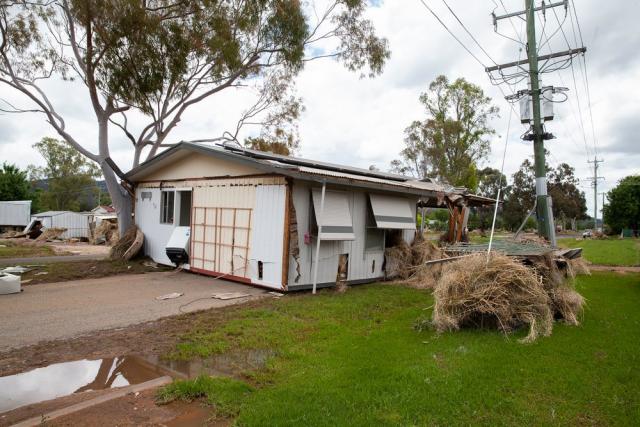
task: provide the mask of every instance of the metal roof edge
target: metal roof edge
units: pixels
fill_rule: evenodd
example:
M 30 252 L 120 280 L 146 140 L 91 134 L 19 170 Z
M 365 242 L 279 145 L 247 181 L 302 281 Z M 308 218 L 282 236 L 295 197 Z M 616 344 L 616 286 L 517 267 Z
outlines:
M 174 146 L 137 166 L 124 174 L 125 178 L 134 182 L 140 181 L 131 178 L 168 157 L 181 150 L 185 150 L 219 158 L 230 159 L 261 170 L 269 172 L 276 172 L 281 169 L 252 158 L 248 158 L 231 152 L 210 147 L 203 146 L 195 143 L 181 142 Z

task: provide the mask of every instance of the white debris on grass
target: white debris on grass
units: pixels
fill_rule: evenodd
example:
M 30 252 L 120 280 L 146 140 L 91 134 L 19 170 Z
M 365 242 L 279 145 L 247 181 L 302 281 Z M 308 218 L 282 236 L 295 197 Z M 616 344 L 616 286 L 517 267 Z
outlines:
M 22 274 L 32 270 L 31 269 L 17 265 L 18 266 L 8 267 L 1 270 L 0 271 L 1 272 L 7 274 Z

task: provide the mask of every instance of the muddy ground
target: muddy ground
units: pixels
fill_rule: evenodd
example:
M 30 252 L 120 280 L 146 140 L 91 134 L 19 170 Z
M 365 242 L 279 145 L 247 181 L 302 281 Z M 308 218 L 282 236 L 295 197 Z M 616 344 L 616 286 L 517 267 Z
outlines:
M 71 260 L 64 262 L 37 265 L 30 271 L 21 275 L 23 286 L 38 284 L 70 281 L 75 280 L 108 277 L 123 274 L 133 274 L 153 272 L 168 271 L 173 269 L 165 266 L 158 265 L 148 258 L 141 258 L 130 261 L 92 260 Z
M 0 376 L 5 376 L 56 363 L 84 359 L 96 359 L 133 354 L 145 357 L 161 356 L 173 350 L 181 335 L 191 330 L 194 324 L 200 322 L 205 322 L 209 325 L 222 324 L 238 310 L 270 304 L 270 299 L 262 299 L 242 304 L 184 314 L 128 327 L 94 332 L 89 335 L 66 340 L 45 341 L 34 345 L 11 350 L 0 353 Z
M 209 325 L 222 324 L 238 310 L 270 304 L 270 300 L 261 299 L 238 305 L 184 314 L 129 327 L 95 332 L 90 335 L 67 340 L 48 341 L 34 345 L 0 353 L 0 376 L 9 375 L 56 363 L 85 359 L 89 360 L 134 354 L 151 360 L 160 358 L 174 349 L 182 334 L 188 332 L 199 322 L 205 322 Z M 155 400 L 156 388 L 135 395 L 130 394 L 54 420 L 45 420 L 43 425 L 52 426 L 150 425 L 179 426 L 229 426 L 233 420 L 211 418 L 214 414 L 213 408 L 197 401 L 191 403 L 173 402 L 167 405 L 156 405 Z M 109 390 L 98 390 L 68 396 L 39 404 L 29 405 L 0 415 L 0 427 L 71 405 L 109 392 Z M 240 372 L 223 372 L 235 376 Z
M 108 425 L 127 426 L 150 425 L 161 425 L 169 427 L 210 426 L 227 426 L 231 424 L 231 419 L 214 419 L 212 408 L 199 402 L 175 402 L 165 405 L 156 405 L 155 400 L 156 389 L 152 389 L 137 393 L 130 393 L 123 397 L 111 400 L 68 415 L 51 420 L 43 419 L 43 425 L 50 426 L 76 426 L 95 427 Z M 35 405 L 30 405 L 10 411 L 0 416 L 0 427 L 9 426 L 17 422 L 35 417 L 41 417 L 47 413 L 109 393 L 110 389 L 86 392 L 72 395 Z

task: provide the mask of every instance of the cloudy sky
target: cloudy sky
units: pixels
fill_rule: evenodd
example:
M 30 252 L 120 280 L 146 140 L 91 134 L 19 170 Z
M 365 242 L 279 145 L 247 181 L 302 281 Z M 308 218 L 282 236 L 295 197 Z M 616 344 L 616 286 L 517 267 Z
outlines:
M 310 62 L 297 80 L 298 93 L 303 98 L 306 110 L 300 122 L 301 156 L 365 167 L 375 165 L 384 170 L 402 148 L 404 130 L 412 120 L 425 118 L 417 97 L 437 75 L 443 74 L 453 79 L 461 77 L 481 86 L 501 109 L 500 117 L 492 123 L 497 132 L 490 156 L 481 166 L 500 167 L 510 109 L 499 88 L 491 84 L 481 65 L 464 50 L 418 0 L 383 0 L 367 11 L 379 33 L 388 38 L 392 55 L 382 75 L 373 79 L 361 79 L 331 59 Z M 590 215 L 593 208 L 593 193 L 586 178 L 593 174 L 587 161 L 597 155 L 605 160 L 600 173 L 607 178 L 601 185 L 604 192 L 626 175 L 640 172 L 640 147 L 635 127 L 640 115 L 640 57 L 636 54 L 640 39 L 636 21 L 640 13 L 640 1 L 606 2 L 599 0 L 575 0 L 575 6 L 587 52 L 586 61 L 593 119 L 592 127 L 585 88 L 582 60 L 574 60 L 574 68 L 543 75 L 543 84 L 569 87 L 568 102 L 555 104 L 555 119 L 546 126 L 558 138 L 545 144 L 551 153 L 550 166 L 566 161 L 575 168 L 586 192 Z M 505 13 L 499 0 L 447 0 L 449 5 L 490 56 L 486 56 L 466 33 L 441 0 L 425 0 L 428 5 L 478 58 L 485 65 L 514 61 L 521 55 L 519 42 L 495 33 L 490 14 L 495 9 L 497 15 Z M 246 92 L 230 90 L 194 109 L 184 116 L 173 137 L 175 141 L 217 136 L 234 127 L 238 115 L 251 99 Z M 30 145 L 45 136 L 56 136 L 41 117 L 36 115 L 0 115 L 0 158 L 24 166 L 43 162 Z M 61 113 L 66 117 L 69 130 L 88 147 L 95 147 L 96 131 L 87 97 L 82 87 L 51 81 L 45 87 Z M 526 127 L 514 119 L 508 137 L 505 173 L 509 177 L 533 151 L 531 143 L 519 140 Z M 131 167 L 132 153 L 129 144 L 114 131 L 112 141 L 112 156 L 124 171 Z M 525 33 L 523 20 L 500 21 L 497 31 L 516 40 Z M 568 49 L 562 32 L 558 30 L 541 53 Z M 549 37 L 559 27 L 556 17 L 547 10 L 546 25 L 542 17 L 537 26 Z M 562 26 L 571 47 L 577 47 L 571 23 L 568 17 Z M 507 10 L 511 12 L 523 9 L 524 0 L 502 0 Z M 525 88 L 526 82 L 513 86 L 501 85 L 505 93 Z M 14 94 L 4 92 L 2 96 L 18 102 Z M 557 10 L 561 22 L 565 16 L 562 7 Z

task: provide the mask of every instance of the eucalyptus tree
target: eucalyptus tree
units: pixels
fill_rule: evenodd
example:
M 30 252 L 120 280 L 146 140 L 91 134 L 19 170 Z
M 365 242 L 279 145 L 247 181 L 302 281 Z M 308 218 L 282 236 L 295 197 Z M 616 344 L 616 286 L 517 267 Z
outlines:
M 434 178 L 445 181 L 456 186 L 465 186 L 475 191 L 478 183 L 477 167 L 479 162 L 487 157 L 490 147 L 490 138 L 496 132 L 489 123 L 498 113 L 498 109 L 480 87 L 467 81 L 463 77 L 450 82 L 446 76 L 441 75 L 431 82 L 427 91 L 420 94 L 419 101 L 425 107 L 426 117 L 422 120 L 415 120 L 405 129 L 405 147 L 400 154 L 401 158 L 391 162 L 392 170 L 422 178 Z
M 241 126 L 260 123 L 280 130 L 299 110 L 300 101 L 292 91 L 293 79 L 309 60 L 328 57 L 339 60 L 350 70 L 371 76 L 379 74 L 390 53 L 387 41 L 377 35 L 371 21 L 366 18 L 367 0 L 329 0 L 316 3 L 289 0 L 0 0 L 0 83 L 20 95 L 21 104 L 6 98 L 1 106 L 3 111 L 39 113 L 68 145 L 99 165 L 119 217 L 121 231 L 131 224 L 131 195 L 126 186 L 118 182 L 119 169 L 110 157 L 115 132 L 121 132 L 131 144 L 134 166 L 172 143 L 170 136 L 188 110 L 230 88 L 258 87 L 260 95 L 256 104 L 248 106 L 235 129 L 217 137 L 235 139 Z M 84 135 L 72 133 L 66 123 L 62 106 L 69 101 L 43 83 L 50 78 L 73 84 L 77 80 L 84 85 L 95 117 L 98 139 L 95 152 Z M 145 117 L 143 125 L 133 126 L 132 115 Z

